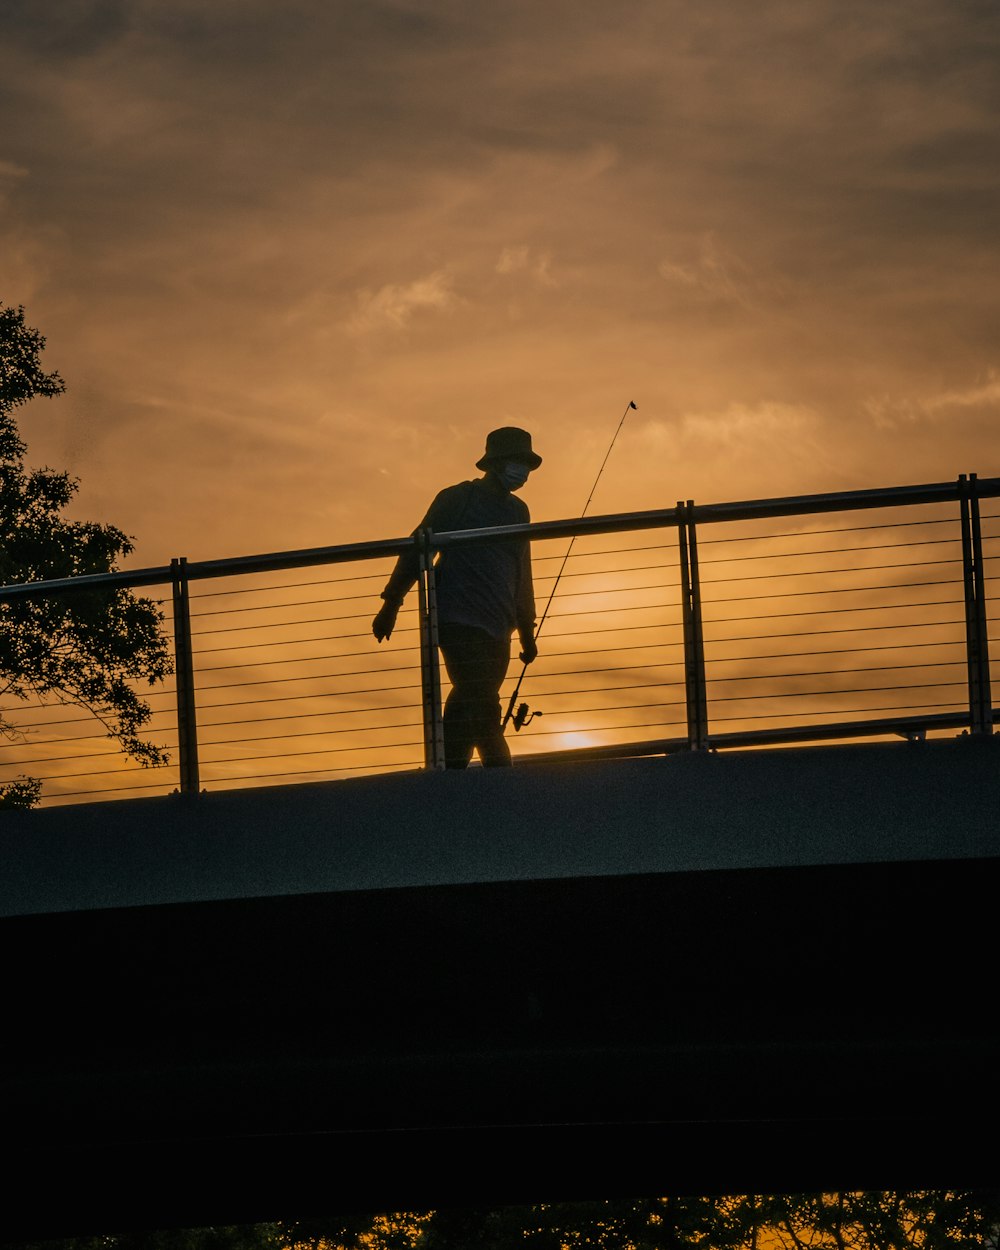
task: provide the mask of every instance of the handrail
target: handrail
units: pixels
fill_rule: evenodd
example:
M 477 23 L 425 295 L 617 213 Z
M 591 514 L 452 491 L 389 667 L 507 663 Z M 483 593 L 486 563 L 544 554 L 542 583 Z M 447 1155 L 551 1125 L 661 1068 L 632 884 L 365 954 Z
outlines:
M 926 503 L 956 501 L 961 498 L 961 485 L 956 481 L 886 488 L 878 488 L 761 500 L 699 505 L 693 506 L 696 521 L 741 520 L 835 511 L 845 511 Z M 1000 496 L 1000 478 L 976 479 L 979 498 Z
M 406 538 L 389 539 L 267 554 L 186 563 L 186 571 L 189 581 L 347 562 L 362 559 L 375 559 L 397 554 L 414 545 L 415 539 L 411 536 Z M 121 570 L 113 572 L 0 586 L 0 602 L 10 599 L 91 589 L 114 589 L 163 584 L 171 581 L 173 566 L 167 565 L 135 570 Z
M 709 504 L 690 504 L 691 516 L 697 522 L 739 520 L 959 500 L 961 495 L 957 481 Z M 433 535 L 433 546 L 438 549 L 487 541 L 528 539 L 537 540 L 667 527 L 680 524 L 679 508 L 675 507 L 437 533 Z M 377 558 L 399 554 L 417 544 L 416 535 L 306 549 L 191 562 L 186 565 L 189 581 Z M 91 589 L 113 589 L 170 583 L 172 565 L 0 586 L 0 602 L 12 599 Z M 976 479 L 979 498 L 1000 497 L 1000 477 Z

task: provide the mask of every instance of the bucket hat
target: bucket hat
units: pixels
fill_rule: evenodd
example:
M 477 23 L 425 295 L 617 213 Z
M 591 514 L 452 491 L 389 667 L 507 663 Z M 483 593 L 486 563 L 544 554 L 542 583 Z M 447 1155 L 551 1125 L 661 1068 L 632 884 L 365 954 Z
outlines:
M 532 469 L 538 469 L 543 459 L 532 450 L 530 433 L 518 427 L 502 427 L 492 431 L 487 435 L 485 453 L 476 463 L 477 468 L 485 470 L 495 461 L 518 461 L 527 465 Z

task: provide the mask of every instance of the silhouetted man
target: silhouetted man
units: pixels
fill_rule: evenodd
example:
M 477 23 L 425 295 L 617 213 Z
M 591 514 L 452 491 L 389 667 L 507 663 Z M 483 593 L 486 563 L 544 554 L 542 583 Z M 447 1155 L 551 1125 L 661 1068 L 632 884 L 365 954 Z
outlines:
M 466 768 L 476 749 L 484 767 L 509 766 L 512 758 L 502 732 L 499 691 L 509 666 L 512 634 L 516 628 L 520 641 L 522 663 L 530 663 L 536 658 L 534 597 L 528 540 L 452 546 L 441 553 L 435 567 L 439 645 L 452 688 L 444 708 L 444 739 L 446 768 Z M 524 485 L 530 472 L 543 462 L 532 449 L 530 433 L 517 427 L 502 427 L 488 434 L 484 456 L 476 463 L 484 477 L 447 487 L 436 496 L 418 529 L 428 527 L 437 533 L 530 522 L 528 506 L 513 494 Z M 400 556 L 381 597 L 385 603 L 373 620 L 373 634 L 380 643 L 391 635 L 403 599 L 416 580 L 419 568 L 417 552 L 409 551 Z

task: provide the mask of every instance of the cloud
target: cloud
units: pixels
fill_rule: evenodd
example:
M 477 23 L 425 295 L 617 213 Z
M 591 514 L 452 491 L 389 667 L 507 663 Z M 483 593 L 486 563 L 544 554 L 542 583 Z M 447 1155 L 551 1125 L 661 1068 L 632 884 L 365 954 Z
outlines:
M 497 273 L 506 274 L 527 270 L 529 262 L 529 248 L 525 246 L 505 247 L 499 257 L 495 267 Z
M 954 389 L 918 396 L 908 396 L 885 394 L 867 397 L 863 407 L 877 428 L 887 430 L 938 420 L 943 415 L 951 415 L 953 419 L 965 414 L 974 418 L 989 413 L 995 417 L 1000 407 L 1000 374 L 991 368 L 983 381 L 961 389 Z
M 456 305 L 459 299 L 452 288 L 453 279 L 446 270 L 439 270 L 405 285 L 387 284 L 374 293 L 363 290 L 357 295 L 357 307 L 348 322 L 348 331 L 356 336 L 388 329 L 404 329 L 418 313 L 430 311 L 446 312 Z
M 684 437 L 701 443 L 745 447 L 770 448 L 776 445 L 795 445 L 801 449 L 803 441 L 821 428 L 822 422 L 818 413 L 806 407 L 775 401 L 764 401 L 753 405 L 734 403 L 721 412 L 684 414 L 681 427 Z
M 978 407 L 984 405 L 1000 405 L 1000 375 L 991 369 L 985 382 L 963 390 L 943 392 L 930 398 L 925 402 L 928 409 L 933 412 L 945 409 Z
M 745 473 L 753 466 L 774 463 L 777 452 L 780 463 L 807 461 L 819 452 L 824 438 L 825 423 L 821 414 L 807 406 L 769 400 L 756 403 L 734 402 L 717 410 L 689 411 L 672 420 L 652 417 L 639 424 L 631 436 L 637 456 L 645 463 L 701 463 L 736 466 Z
M 23 165 L 0 158 L 0 210 L 4 209 L 9 203 L 13 190 L 28 176 L 29 170 Z
M 26 167 L 17 163 L 0 158 L 0 179 L 16 180 L 26 177 L 29 171 Z
M 527 274 L 542 286 L 553 287 L 558 285 L 551 272 L 552 256 L 548 251 L 534 252 L 525 245 L 504 247 L 495 265 L 495 270 L 499 275 Z
M 658 267 L 659 276 L 670 284 L 698 292 L 707 299 L 752 308 L 765 299 L 779 294 L 789 285 L 774 275 L 761 276 L 733 250 L 722 245 L 714 232 L 705 232 L 699 241 L 697 258 L 685 261 L 663 260 Z

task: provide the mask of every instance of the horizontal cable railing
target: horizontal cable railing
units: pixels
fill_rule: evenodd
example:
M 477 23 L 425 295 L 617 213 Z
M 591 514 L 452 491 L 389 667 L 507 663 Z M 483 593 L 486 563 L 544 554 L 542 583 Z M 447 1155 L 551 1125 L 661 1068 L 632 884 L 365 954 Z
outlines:
M 10 737 L 0 737 L 0 786 L 27 776 L 42 782 L 42 803 L 91 801 L 162 794 L 178 787 L 176 702 L 178 693 L 173 675 L 141 692 L 152 713 L 140 737 L 167 751 L 170 762 L 162 767 L 146 768 L 125 755 L 104 724 L 82 707 L 54 698 L 19 701 L 0 697 L 0 716 L 15 728 Z M 143 596 L 153 600 L 164 616 L 163 629 L 168 636 L 173 632 L 172 607 L 169 588 L 165 597 L 157 592 Z M 4 629 L 4 589 L 0 587 L 0 630 Z
M 370 623 L 390 566 L 380 561 L 373 570 L 355 571 L 342 567 L 303 579 L 263 573 L 201 586 L 191 596 L 192 631 L 198 701 L 198 737 L 201 779 L 205 785 L 281 784 L 415 768 L 423 764 L 423 733 L 417 612 L 414 607 L 402 613 L 390 647 L 375 648 Z
M 991 667 L 1000 646 L 1000 628 L 989 623 L 1000 549 L 1000 478 L 923 486 L 669 509 L 186 564 L 0 589 L 0 631 L 7 604 L 22 597 L 92 588 L 130 588 L 156 601 L 175 646 L 176 672 L 166 683 L 138 691 L 152 710 L 145 736 L 168 754 L 167 765 L 146 768 L 128 758 L 87 710 L 53 701 L 3 701 L 0 710 L 18 732 L 0 742 L 0 786 L 23 775 L 41 779 L 43 803 L 95 801 L 189 791 L 324 781 L 441 766 L 441 705 L 450 690 L 433 645 L 434 578 L 429 557 L 388 641 L 377 646 L 370 625 L 395 557 L 424 540 L 429 556 L 450 546 L 530 538 L 541 628 L 538 659 L 525 669 L 514 656 L 501 698 L 522 700 L 508 735 L 516 763 L 650 753 L 992 730 Z
M 533 543 L 536 595 L 544 607 L 559 569 L 563 568 L 557 594 L 539 637 L 539 656 L 525 675 L 521 692 L 529 705 L 528 719 L 517 743 L 520 755 L 611 745 L 642 737 L 682 733 L 686 720 L 679 552 L 676 529 L 668 527 L 631 534 L 582 536 L 566 558 L 566 541 Z
M 891 509 L 891 515 L 873 524 L 867 513 L 858 527 L 843 525 L 776 535 L 766 523 L 758 535 L 745 525 L 741 534 L 702 540 L 702 598 L 711 727 L 720 732 L 739 732 L 763 721 L 774 724 L 820 724 L 838 719 L 962 710 L 967 703 L 961 538 L 951 517 L 915 521 L 908 510 Z

